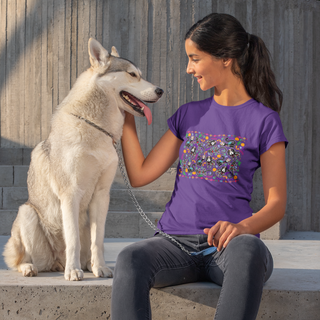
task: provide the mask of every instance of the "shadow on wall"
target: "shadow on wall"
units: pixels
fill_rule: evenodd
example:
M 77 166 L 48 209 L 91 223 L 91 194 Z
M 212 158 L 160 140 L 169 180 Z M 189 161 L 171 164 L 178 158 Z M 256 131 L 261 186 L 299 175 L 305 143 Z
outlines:
M 4 143 L 9 142 L 14 147 L 10 148 L 0 148 L 0 165 L 29 165 L 31 160 L 31 153 L 33 149 L 31 148 L 24 148 L 24 146 L 19 143 L 6 139 L 2 137 L 1 138 L 1 143 L 4 142 Z

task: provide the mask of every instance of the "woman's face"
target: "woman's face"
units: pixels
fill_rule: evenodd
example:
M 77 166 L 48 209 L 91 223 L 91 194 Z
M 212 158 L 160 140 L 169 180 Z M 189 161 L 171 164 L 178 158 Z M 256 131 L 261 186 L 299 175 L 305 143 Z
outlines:
M 192 74 L 196 77 L 201 89 L 205 91 L 213 87 L 216 87 L 224 83 L 226 76 L 226 66 L 224 60 L 216 58 L 209 54 L 205 52 L 199 50 L 196 45 L 192 40 L 188 39 L 185 42 L 185 49 L 188 56 L 189 60 L 187 68 L 187 73 Z

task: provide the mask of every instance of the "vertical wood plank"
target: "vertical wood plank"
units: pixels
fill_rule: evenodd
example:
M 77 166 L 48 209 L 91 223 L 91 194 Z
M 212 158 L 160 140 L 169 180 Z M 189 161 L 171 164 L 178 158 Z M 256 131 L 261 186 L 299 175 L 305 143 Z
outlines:
M 302 28 L 301 33 L 301 43 L 304 42 L 304 46 L 300 46 L 299 54 L 296 58 L 296 63 L 298 64 L 302 74 L 302 82 L 308 84 L 305 88 L 296 82 L 300 88 L 301 94 L 301 100 L 299 108 L 302 112 L 302 116 L 301 120 L 303 121 L 304 139 L 302 142 L 304 146 L 304 152 L 300 159 L 300 164 L 304 161 L 307 165 L 303 167 L 304 182 L 302 194 L 303 194 L 303 205 L 306 213 L 304 217 L 305 225 L 305 230 L 310 230 L 312 219 L 312 209 L 311 211 L 312 193 L 310 191 L 312 187 L 312 175 L 309 170 L 312 166 L 313 161 L 312 156 L 313 141 L 312 140 L 312 119 L 313 115 L 312 96 L 312 92 L 315 91 L 314 84 L 309 80 L 313 78 L 313 71 L 312 64 L 310 63 L 305 64 L 305 61 L 313 61 L 313 28 L 312 30 L 313 21 L 312 8 L 310 7 L 310 3 L 302 3 L 300 10 Z
M 57 40 L 58 48 L 57 46 L 58 56 L 58 62 L 57 66 L 58 72 L 58 86 L 59 84 L 58 104 L 60 104 L 66 96 L 67 92 L 68 82 L 68 74 L 67 70 L 70 70 L 70 66 L 68 60 L 70 56 L 66 57 L 65 54 L 66 46 L 67 44 L 65 40 L 66 32 L 66 9 L 64 0 L 60 0 L 56 5 L 56 11 L 58 19 L 56 19 L 57 25 L 58 36 Z
M 186 33 L 192 25 L 192 1 L 181 2 L 180 21 L 180 25 L 179 44 L 180 50 L 179 54 L 180 60 L 179 73 L 180 71 L 180 82 L 179 99 L 180 97 L 179 106 L 192 100 L 193 88 L 193 79 L 191 75 L 186 74 L 186 70 L 188 62 L 188 59 L 184 50 L 184 39 Z
M 150 0 L 148 8 L 148 25 L 147 23 L 148 29 L 148 53 L 146 57 L 147 59 L 147 78 L 151 83 L 154 79 L 154 73 L 155 69 L 153 68 L 154 56 L 155 55 L 153 42 L 156 41 L 155 36 L 155 31 L 153 30 L 154 26 L 155 4 L 155 0 Z M 152 147 L 152 128 L 149 127 L 147 123 L 140 119 L 140 138 L 144 143 L 144 150 L 145 154 L 149 153 Z M 157 120 L 153 118 L 153 122 L 152 127 Z M 153 109 L 151 109 L 152 115 L 153 113 Z
M 151 68 L 153 75 L 151 79 L 152 83 L 160 87 L 165 87 L 167 56 L 167 19 L 166 0 L 158 0 L 153 2 L 154 9 L 153 10 L 153 39 L 152 46 L 153 54 L 151 57 L 149 65 Z M 147 136 L 152 138 L 148 141 L 150 145 L 147 149 L 151 150 L 152 146 L 156 144 L 165 131 L 166 114 L 165 109 L 165 99 L 163 99 L 158 102 L 156 106 L 151 108 L 154 118 L 158 121 L 154 121 L 152 126 L 148 126 Z
M 300 170 L 296 172 L 293 178 L 294 183 L 292 187 L 295 201 L 296 203 L 293 210 L 293 219 L 300 224 L 302 230 L 306 230 L 306 216 L 302 217 L 300 213 L 303 212 L 307 215 L 304 196 L 303 196 L 306 185 L 305 184 L 306 180 L 304 175 L 305 171 L 305 165 Z M 301 57 L 301 43 L 303 31 L 303 22 L 301 21 L 302 17 L 298 6 L 294 6 L 292 9 L 293 19 L 293 35 L 292 39 L 293 49 L 293 75 L 294 79 L 302 79 L 302 70 L 299 64 L 298 57 Z M 305 139 L 306 137 L 303 122 L 305 121 L 302 108 L 297 108 L 293 115 L 293 120 L 296 125 L 296 130 L 294 133 L 294 144 L 290 147 L 294 148 L 294 154 L 293 159 L 294 167 L 298 167 L 300 162 L 301 164 L 307 156 L 305 144 L 306 143 Z M 293 90 L 293 95 L 294 99 L 293 103 L 297 106 L 301 106 L 301 86 L 295 81 L 292 82 Z
M 72 1 L 71 6 L 71 56 L 70 60 L 71 66 L 71 86 L 73 86 L 77 78 L 78 74 L 78 66 L 77 62 L 78 54 L 78 1 Z
M 0 121 L 0 147 L 5 147 L 5 140 L 4 140 L 6 117 L 4 116 L 5 112 L 6 104 L 6 80 L 7 76 L 6 63 L 6 58 L 7 36 L 7 1 L 0 1 Z
M 42 56 L 41 63 L 41 103 L 41 140 L 45 140 L 49 134 L 50 128 L 50 122 L 52 110 L 51 101 L 51 90 L 48 91 L 48 2 L 43 2 L 42 5 L 41 18 L 42 16 L 41 23 L 41 27 L 42 31 L 41 36 L 41 58 Z
M 149 81 L 151 80 L 151 76 L 148 71 L 148 57 L 150 53 L 149 50 L 149 45 L 148 41 L 149 37 L 149 9 L 150 11 L 149 4 L 149 0 L 145 0 L 138 2 L 140 3 L 139 10 L 137 10 L 137 18 L 139 22 L 137 25 L 137 33 L 135 37 L 135 42 L 138 37 L 139 49 L 140 54 L 137 63 L 142 72 L 144 78 Z M 141 144 L 143 153 L 146 155 L 147 151 L 146 146 L 146 124 L 145 119 L 136 117 L 136 121 L 138 137 Z
M 196 12 L 195 10 L 195 14 L 198 13 L 195 16 L 195 23 L 199 20 L 203 18 L 208 15 L 208 14 L 213 12 L 212 3 L 212 1 L 207 0 L 202 2 L 197 2 L 200 6 Z M 194 90 L 197 90 L 198 94 L 199 95 L 194 95 L 194 100 L 202 100 L 210 97 L 213 95 L 213 91 L 211 90 L 204 91 L 200 88 L 199 84 L 194 81 Z
M 54 0 L 48 0 L 47 3 L 47 22 L 46 20 L 47 26 L 47 65 L 46 70 L 47 68 L 47 100 L 46 111 L 43 111 L 46 119 L 50 119 L 54 109 L 53 96 L 54 90 L 53 75 L 54 55 L 53 57 L 54 37 Z
M 25 143 L 25 111 L 24 113 L 25 105 L 25 94 L 24 85 L 25 73 L 24 75 L 25 67 L 25 59 L 24 59 L 26 43 L 25 42 L 25 27 L 26 19 L 25 10 L 26 12 L 25 2 L 21 1 L 17 1 L 17 49 L 16 56 L 17 58 L 16 62 L 18 66 L 18 74 L 17 76 L 18 88 L 20 88 L 20 92 L 18 96 L 18 106 L 14 107 L 19 110 L 19 118 L 17 118 L 19 129 L 19 143 L 22 148 Z
M 294 100 L 294 82 L 293 73 L 294 65 L 293 46 L 294 32 L 293 28 L 286 28 L 285 45 L 286 50 L 284 59 L 286 62 L 286 75 L 285 79 L 286 83 L 286 106 L 292 106 L 295 104 Z M 292 200 L 296 197 L 294 184 L 297 182 L 294 174 L 289 174 L 295 172 L 294 168 L 295 158 L 295 148 L 296 142 L 290 145 L 287 151 L 289 161 L 288 162 L 288 183 L 290 196 L 289 197 L 287 205 L 287 211 L 290 212 L 289 224 L 289 228 L 293 228 L 295 222 L 293 221 L 295 204 L 299 203 Z M 285 15 L 285 25 L 294 25 L 293 11 L 290 4 L 289 4 L 286 10 Z M 291 142 L 295 141 L 294 131 L 290 130 L 289 137 L 286 138 Z M 294 121 L 293 117 L 295 112 L 289 112 L 288 117 L 288 121 L 291 125 Z
M 103 22 L 102 20 L 103 25 L 103 29 L 102 38 L 103 45 L 108 51 L 111 49 L 108 49 L 110 45 L 109 46 L 110 36 L 110 14 L 111 16 L 110 9 L 110 1 L 103 1 Z M 121 56 L 121 53 L 120 54 Z
M 81 38 L 82 48 L 82 63 L 80 73 L 81 73 L 87 69 L 90 65 L 90 63 L 88 53 L 88 41 L 90 37 L 90 23 L 88 23 L 90 20 L 90 2 L 89 2 L 85 0 L 83 2 L 83 20 L 84 18 L 83 25 L 83 33 L 79 39 L 80 40 Z M 80 20 L 79 23 L 83 23 Z
M 85 23 L 84 2 L 83 0 L 79 0 L 78 2 L 77 21 L 78 25 L 77 42 L 77 78 L 84 70 L 83 62 L 84 60 L 84 54 L 83 42 L 85 31 Z
M 70 19 L 71 14 L 70 3 L 63 0 L 61 0 L 58 5 L 57 10 L 59 18 L 58 25 L 59 34 L 58 41 L 58 52 L 59 62 L 58 67 L 59 95 L 59 105 L 69 92 L 70 88 L 70 37 L 71 39 L 70 24 L 71 24 Z
M 178 109 L 179 105 L 179 90 L 180 74 L 178 69 L 180 57 L 180 41 L 179 37 L 180 31 L 180 21 L 181 3 L 179 2 L 169 1 L 168 16 L 168 50 L 167 73 L 167 80 L 166 87 L 161 89 L 165 90 L 164 97 L 161 99 L 165 99 L 166 107 L 166 118 L 168 118 Z M 165 123 L 165 128 L 168 129 L 167 123 Z
M 33 124 L 33 119 L 35 100 L 35 83 L 34 78 L 35 74 L 34 55 L 34 47 L 33 43 L 34 31 L 34 23 L 32 17 L 32 13 L 34 10 L 34 0 L 26 0 L 26 39 L 25 62 L 25 125 L 25 145 L 29 147 L 35 146 L 33 144 L 34 131 Z
M 33 135 L 31 143 L 31 147 L 37 144 L 41 141 L 41 126 L 42 128 L 41 115 L 42 100 L 41 91 L 41 72 L 42 74 L 41 65 L 42 55 L 41 48 L 42 44 L 41 41 L 41 37 L 42 31 L 41 24 L 42 14 L 41 16 L 42 8 L 42 1 L 35 1 L 34 5 L 33 18 L 32 18 L 34 25 L 34 40 L 33 38 L 34 54 L 33 60 L 34 66 L 34 77 L 35 85 L 34 89 L 35 102 L 33 116 L 32 120 L 33 130 Z
M 91 0 L 89 4 L 89 36 L 87 40 L 87 44 L 90 36 L 91 37 L 95 39 L 97 39 L 96 32 L 97 34 L 97 10 L 96 12 L 97 6 L 97 0 Z
M 320 111 L 319 105 L 320 97 L 320 65 L 318 59 L 320 56 L 320 33 L 317 31 L 320 30 L 320 2 L 317 2 L 312 9 L 312 29 L 313 29 L 311 41 L 313 42 L 313 57 L 311 65 L 313 71 L 312 78 L 313 88 L 311 101 L 312 105 L 312 133 L 311 137 L 313 146 L 317 145 L 318 138 L 320 134 L 320 125 L 319 127 Z M 312 216 L 311 223 L 311 230 L 320 232 L 320 214 L 319 216 L 320 208 L 320 168 L 319 164 L 320 154 L 320 148 L 316 147 L 312 147 L 312 161 L 311 168 L 312 184 L 311 188 L 312 198 L 311 212 Z
M 97 18 L 96 19 L 96 38 L 102 45 L 103 41 L 103 18 L 104 14 L 103 7 L 103 1 L 101 0 L 97 0 L 96 9 Z
M 53 92 L 53 109 L 55 113 L 55 111 L 60 102 L 59 99 L 59 88 L 60 90 L 59 81 L 59 22 L 61 18 L 59 15 L 59 6 L 62 0 L 53 0 L 52 4 L 53 6 L 53 23 L 52 46 L 52 70 Z
M 18 67 L 17 58 L 19 62 L 19 57 L 17 54 L 17 25 L 16 4 L 16 0 L 8 2 L 7 12 L 8 16 L 13 18 L 8 19 L 7 26 L 7 35 L 8 39 L 7 46 L 7 58 L 6 60 L 8 73 L 7 74 L 7 81 L 8 83 L 6 97 L 6 106 L 4 115 L 7 119 L 4 129 L 5 129 L 4 137 L 7 137 L 6 146 L 9 147 L 18 147 L 20 142 L 19 131 L 19 99 L 16 91 L 18 87 Z M 18 106 L 18 108 L 11 108 L 11 106 Z

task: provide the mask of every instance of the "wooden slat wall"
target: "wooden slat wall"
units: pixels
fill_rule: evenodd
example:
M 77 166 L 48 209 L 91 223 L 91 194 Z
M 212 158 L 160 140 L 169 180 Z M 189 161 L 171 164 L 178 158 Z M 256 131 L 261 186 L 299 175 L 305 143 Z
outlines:
M 318 145 L 319 135 L 320 65 L 320 1 L 312 0 L 218 0 L 75 0 L 0 0 L 0 93 L 1 121 L 0 164 L 27 164 L 33 147 L 48 136 L 52 113 L 67 94 L 79 74 L 89 66 L 87 44 L 89 37 L 97 38 L 109 51 L 114 44 L 122 56 L 135 62 L 140 68 L 147 79 L 163 88 L 167 94 L 153 108 L 153 126 L 148 126 L 145 119 L 137 118 L 137 128 L 143 151 L 147 154 L 167 129 L 166 121 L 181 104 L 193 100 L 203 99 L 212 95 L 214 91 L 202 92 L 196 82 L 185 72 L 187 60 L 184 50 L 184 35 L 191 25 L 210 12 L 223 12 L 235 15 L 249 32 L 262 36 L 273 57 L 273 63 L 279 85 L 284 92 L 284 104 L 281 116 L 287 138 L 290 142 L 287 151 L 288 185 L 288 227 L 292 230 L 309 230 L 320 231 L 320 192 L 319 188 L 320 172 L 319 165 L 320 153 Z M 261 175 L 257 173 L 254 179 L 258 185 L 253 194 L 252 207 L 260 207 L 264 202 L 261 184 Z

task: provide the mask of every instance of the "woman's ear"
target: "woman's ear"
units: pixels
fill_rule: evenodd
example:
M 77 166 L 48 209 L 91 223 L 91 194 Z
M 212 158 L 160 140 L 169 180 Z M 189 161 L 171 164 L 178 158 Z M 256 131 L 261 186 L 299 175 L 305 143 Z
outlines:
M 230 58 L 222 58 L 222 62 L 224 67 L 228 67 L 232 65 L 232 60 L 234 59 Z

